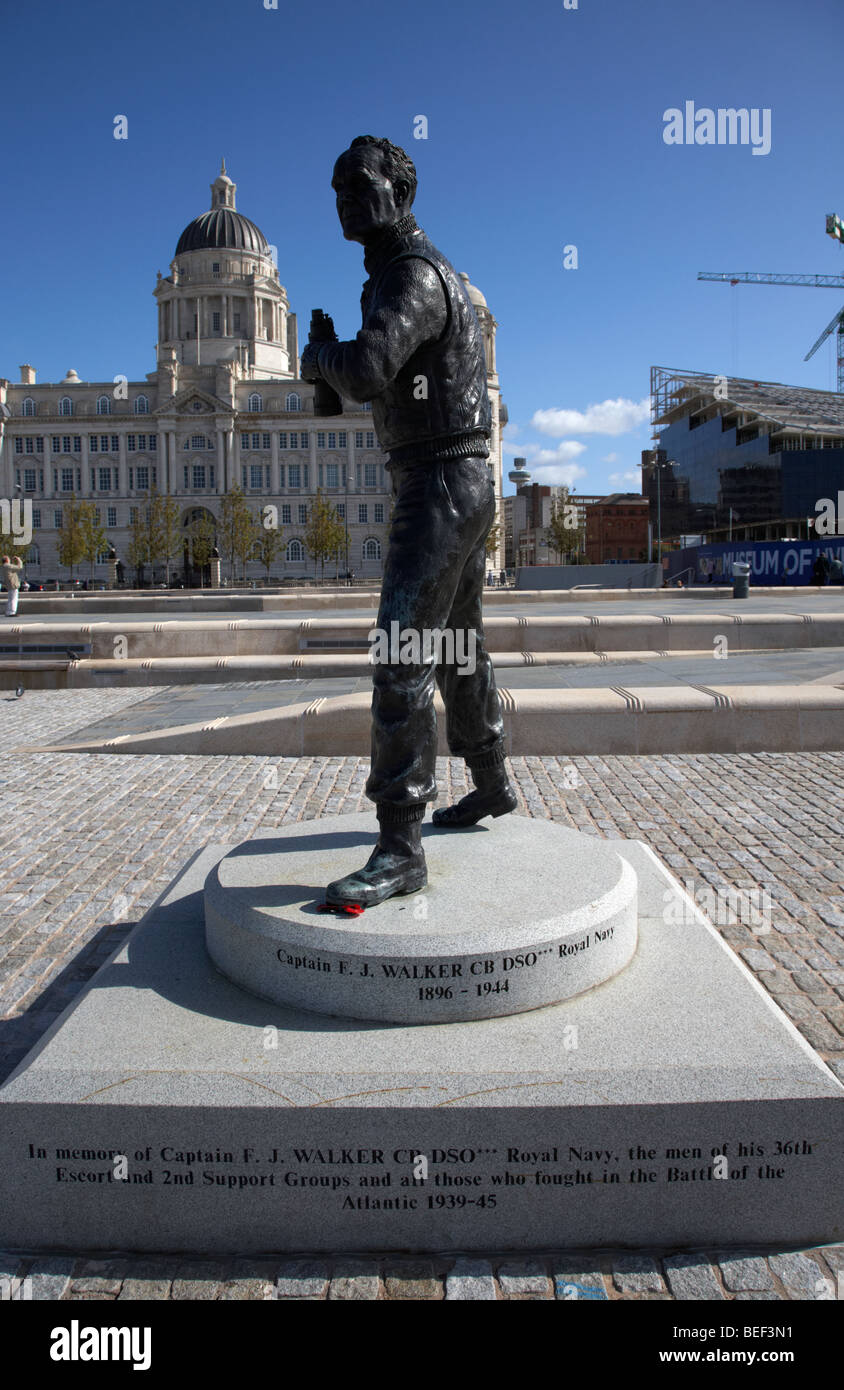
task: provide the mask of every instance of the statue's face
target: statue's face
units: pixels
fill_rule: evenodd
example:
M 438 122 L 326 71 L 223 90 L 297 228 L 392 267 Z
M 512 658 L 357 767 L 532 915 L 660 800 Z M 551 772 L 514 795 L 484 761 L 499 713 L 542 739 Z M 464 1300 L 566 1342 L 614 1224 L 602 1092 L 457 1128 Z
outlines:
M 343 154 L 335 165 L 332 182 L 336 195 L 337 212 L 346 239 L 366 244 L 377 237 L 384 229 L 395 224 L 406 213 L 407 185 L 399 181 L 395 186 L 383 171 L 381 151 L 374 147 L 362 147 Z

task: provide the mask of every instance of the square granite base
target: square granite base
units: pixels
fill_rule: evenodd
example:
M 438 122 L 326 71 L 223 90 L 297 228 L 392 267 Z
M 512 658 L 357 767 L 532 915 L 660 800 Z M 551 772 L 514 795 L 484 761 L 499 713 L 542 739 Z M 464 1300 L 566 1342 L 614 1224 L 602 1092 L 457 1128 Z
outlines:
M 296 1251 L 435 1251 L 596 1246 L 812 1245 L 842 1239 L 844 1089 L 651 852 L 636 841 L 612 841 L 639 874 L 640 936 L 635 959 L 618 977 L 564 1004 L 503 1018 L 441 1025 L 389 1025 L 323 1017 L 263 1002 L 218 975 L 205 951 L 201 893 L 208 870 L 226 851 L 212 846 L 199 853 L 0 1091 L 0 1249 L 249 1253 Z

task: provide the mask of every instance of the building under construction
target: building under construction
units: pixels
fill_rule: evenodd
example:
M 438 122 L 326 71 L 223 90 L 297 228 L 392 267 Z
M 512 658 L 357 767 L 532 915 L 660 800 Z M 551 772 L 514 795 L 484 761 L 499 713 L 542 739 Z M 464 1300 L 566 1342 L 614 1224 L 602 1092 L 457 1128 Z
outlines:
M 813 522 L 821 498 L 837 499 L 838 489 L 844 489 L 844 394 L 669 368 L 651 368 L 652 421 L 658 447 L 642 453 L 642 495 L 648 498 L 654 538 L 677 544 L 696 535 L 710 542 L 733 540 L 772 540 L 813 537 Z

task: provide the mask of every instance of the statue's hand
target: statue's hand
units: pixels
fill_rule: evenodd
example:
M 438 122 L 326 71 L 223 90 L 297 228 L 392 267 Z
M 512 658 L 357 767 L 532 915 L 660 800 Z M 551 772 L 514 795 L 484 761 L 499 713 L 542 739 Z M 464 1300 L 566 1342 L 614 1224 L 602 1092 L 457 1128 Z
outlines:
M 322 378 L 316 360 L 323 343 L 317 342 L 309 342 L 305 347 L 301 356 L 300 375 L 302 379 L 308 382 L 314 382 Z

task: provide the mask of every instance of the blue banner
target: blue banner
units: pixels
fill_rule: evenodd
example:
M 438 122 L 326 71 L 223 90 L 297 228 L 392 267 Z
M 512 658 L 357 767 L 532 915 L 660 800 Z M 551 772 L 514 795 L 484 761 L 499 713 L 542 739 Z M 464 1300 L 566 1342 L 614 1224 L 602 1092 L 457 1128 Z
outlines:
M 669 579 L 692 566 L 695 570 L 694 584 L 732 585 L 732 565 L 734 561 L 750 563 L 750 584 L 767 587 L 808 585 L 814 582 L 813 567 L 819 554 L 824 554 L 829 559 L 836 557 L 844 562 L 844 536 L 822 541 L 797 541 L 731 542 L 709 544 L 672 553 L 668 558 L 667 575 Z M 691 576 L 684 576 L 684 582 L 688 582 Z

